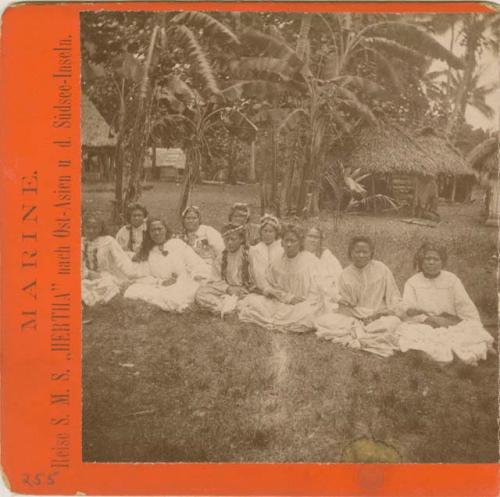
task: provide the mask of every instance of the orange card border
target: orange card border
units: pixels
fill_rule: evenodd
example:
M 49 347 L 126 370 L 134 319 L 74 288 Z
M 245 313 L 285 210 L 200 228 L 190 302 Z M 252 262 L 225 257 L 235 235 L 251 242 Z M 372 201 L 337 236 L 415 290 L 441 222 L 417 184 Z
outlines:
M 499 492 L 497 464 L 387 464 L 93 464 L 81 462 L 81 321 L 79 272 L 80 250 L 80 85 L 79 12 L 86 10 L 222 10 L 316 12 L 490 12 L 495 7 L 480 3 L 420 2 L 413 3 L 211 2 L 134 3 L 98 3 L 22 4 L 8 8 L 3 15 L 1 48 L 0 113 L 4 124 L 0 131 L 1 188 L 0 199 L 4 221 L 1 226 L 1 406 L 2 468 L 10 489 L 18 493 L 45 494 L 158 495 L 228 495 L 445 496 L 496 496 Z M 71 120 L 69 128 L 54 128 L 55 106 L 63 78 L 54 77 L 58 70 L 58 47 L 71 35 L 71 74 L 65 78 L 71 87 Z M 58 275 L 54 250 L 61 245 L 69 247 L 73 269 L 71 275 Z M 54 340 L 58 332 L 54 325 L 58 319 L 69 324 L 69 345 Z M 63 174 L 69 177 L 71 196 L 68 205 L 56 194 Z M 69 317 L 55 318 L 66 311 L 64 306 L 54 308 L 54 302 L 69 302 Z M 64 233 L 66 218 L 70 219 L 68 236 L 55 237 L 53 231 L 58 228 Z M 64 394 L 68 391 L 70 405 L 55 401 L 54 394 Z M 36 330 L 29 324 L 36 311 Z M 67 456 L 70 462 L 67 468 L 63 463 Z M 72 146 L 63 146 L 68 138 Z

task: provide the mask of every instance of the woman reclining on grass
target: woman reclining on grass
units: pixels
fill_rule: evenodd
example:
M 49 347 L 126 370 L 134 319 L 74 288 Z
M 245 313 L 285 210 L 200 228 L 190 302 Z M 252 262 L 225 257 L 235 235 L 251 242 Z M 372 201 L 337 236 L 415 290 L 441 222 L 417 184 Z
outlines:
M 105 234 L 104 223 L 98 216 L 90 214 L 83 217 L 82 256 L 82 299 L 85 305 L 92 306 L 98 303 L 106 303 L 119 293 L 121 288 L 129 283 L 130 279 L 141 276 L 139 269 L 126 254 L 114 238 Z
M 485 359 L 487 352 L 493 341 L 492 337 L 484 330 L 476 307 L 470 298 L 459 278 L 454 274 L 443 269 L 447 261 L 447 252 L 445 248 L 431 243 L 423 243 L 415 257 L 415 265 L 419 272 L 410 278 L 405 285 L 403 298 L 406 311 L 405 323 L 399 328 L 400 344 L 401 350 L 422 350 L 438 361 L 447 362 L 452 361 L 454 352 L 462 361 L 474 364 L 480 359 Z
M 171 238 L 171 233 L 164 221 L 157 218 L 148 220 L 148 226 L 141 249 L 138 256 L 143 277 L 126 290 L 124 297 L 132 299 L 142 300 L 157 306 L 166 311 L 181 312 L 194 302 L 194 298 L 201 282 L 209 278 L 211 269 L 190 247 L 181 240 Z
M 284 255 L 272 261 L 267 273 L 267 286 L 263 291 L 264 295 L 250 295 L 241 302 L 239 317 L 242 321 L 255 323 L 270 330 L 300 332 L 311 331 L 314 327 L 314 320 L 324 310 L 323 297 L 319 283 L 320 279 L 318 264 L 318 259 L 311 253 L 303 250 L 304 236 L 303 231 L 299 226 L 289 225 L 284 228 L 282 242 L 284 251 Z
M 221 315 L 234 311 L 240 299 L 247 295 L 253 286 L 252 278 L 250 272 L 249 251 L 246 241 L 246 232 L 244 226 L 230 223 L 223 227 L 222 233 L 226 247 L 222 253 L 221 268 L 221 279 L 204 285 L 198 291 L 196 297 L 196 302 L 200 307 Z

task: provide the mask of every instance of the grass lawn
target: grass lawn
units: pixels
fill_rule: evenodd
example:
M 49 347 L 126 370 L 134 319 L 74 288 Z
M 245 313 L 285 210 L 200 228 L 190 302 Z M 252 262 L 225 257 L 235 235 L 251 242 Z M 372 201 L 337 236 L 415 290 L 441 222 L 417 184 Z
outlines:
M 476 367 L 460 364 L 440 365 L 417 353 L 399 354 L 386 359 L 318 340 L 313 334 L 287 335 L 272 333 L 228 316 L 224 321 L 199 311 L 174 316 L 142 303 L 126 301 L 117 296 L 110 304 L 91 309 L 92 322 L 83 328 L 83 456 L 85 461 L 201 461 L 338 462 L 344 458 L 352 441 L 365 437 L 384 443 L 359 459 L 384 459 L 383 447 L 394 448 L 400 460 L 406 462 L 497 462 L 498 360 L 493 355 Z M 373 236 L 378 257 L 392 269 L 400 288 L 412 273 L 413 252 L 424 239 L 441 240 L 450 250 L 448 268 L 459 276 L 479 308 L 488 329 L 496 337 L 496 269 L 489 261 L 496 252 L 497 230 L 479 225 L 479 206 L 442 206 L 443 221 L 437 229 L 407 224 L 393 217 L 345 216 L 335 228 L 328 212 L 323 214 L 320 221 L 327 234 L 327 244 L 345 265 L 347 239 L 356 233 Z M 193 201 L 206 213 L 204 222 L 218 228 L 226 221 L 229 205 L 235 201 L 247 201 L 254 209 L 256 222 L 259 202 L 257 188 L 245 186 L 204 186 L 195 191 Z M 162 182 L 143 194 L 143 201 L 153 214 L 163 214 L 176 227 L 175 211 L 179 186 Z M 83 208 L 91 208 L 108 216 L 112 193 L 99 185 L 102 191 L 84 185 Z

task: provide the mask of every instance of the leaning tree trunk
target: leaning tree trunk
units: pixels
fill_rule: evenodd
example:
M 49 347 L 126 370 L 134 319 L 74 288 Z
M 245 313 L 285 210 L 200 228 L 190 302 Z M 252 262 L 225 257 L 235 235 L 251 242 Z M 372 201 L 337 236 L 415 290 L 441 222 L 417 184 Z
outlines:
M 115 167 L 115 194 L 113 218 L 116 224 L 118 224 L 123 222 L 123 179 L 124 167 L 123 169 L 124 159 L 124 145 L 125 123 L 125 81 L 123 78 L 122 83 L 122 89 L 120 97 L 120 102 L 118 118 L 118 127 L 117 140 L 115 148 L 115 155 L 114 159 Z
M 454 136 L 458 130 L 460 124 L 464 121 L 468 98 L 473 78 L 473 75 L 477 65 L 476 55 L 479 48 L 482 34 L 478 26 L 477 20 L 475 15 L 471 14 L 471 17 L 466 20 L 466 39 L 465 66 L 463 76 L 456 94 L 453 111 L 448 123 L 446 130 L 448 136 Z
M 146 129 L 148 109 L 148 99 L 151 94 L 150 83 L 150 77 L 149 75 L 155 46 L 160 26 L 156 24 L 151 35 L 150 42 L 144 67 L 144 75 L 141 84 L 137 100 L 136 111 L 136 116 L 130 139 L 127 144 L 127 149 L 125 153 L 126 158 L 129 162 L 129 170 L 130 172 L 124 198 L 123 208 L 138 198 L 140 194 L 140 183 L 145 151 L 147 134 Z
M 183 190 L 179 201 L 178 210 L 180 216 L 182 213 L 190 203 L 191 195 L 194 184 L 198 181 L 201 163 L 201 151 L 199 145 L 195 144 L 194 146 L 188 148 L 187 152 L 185 174 L 183 185 Z

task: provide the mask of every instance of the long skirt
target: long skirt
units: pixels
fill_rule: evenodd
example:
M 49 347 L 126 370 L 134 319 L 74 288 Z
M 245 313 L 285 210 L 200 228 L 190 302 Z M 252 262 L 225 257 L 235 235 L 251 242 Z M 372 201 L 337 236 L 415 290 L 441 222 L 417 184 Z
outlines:
M 93 306 L 99 303 L 108 303 L 115 295 L 119 294 L 120 290 L 119 282 L 115 277 L 108 273 L 101 273 L 100 277 L 92 280 L 88 279 L 83 279 L 81 288 L 82 294 L 82 299 L 85 304 L 89 306 Z
M 197 292 L 195 300 L 198 306 L 211 312 L 219 314 L 223 317 L 224 315 L 234 311 L 237 307 L 239 301 L 238 297 L 229 295 L 226 293 L 227 283 L 221 280 L 217 281 L 214 281 L 201 286 Z
M 261 295 L 251 294 L 241 300 L 239 316 L 240 320 L 256 324 L 270 330 L 274 330 L 282 332 L 306 332 L 314 329 L 314 323 L 317 316 L 324 312 L 324 304 L 320 301 L 306 301 L 295 304 L 285 304 L 275 299 L 271 299 Z
M 420 350 L 436 361 L 447 363 L 453 361 L 454 356 L 466 364 L 475 365 L 481 360 L 486 359 L 488 351 L 492 347 L 493 337 L 482 327 L 481 322 L 467 320 L 450 327 L 433 328 L 425 324 L 409 323 L 404 323 L 398 328 L 399 344 L 400 350 L 404 352 L 408 350 Z
M 200 284 L 187 277 L 181 277 L 173 284 L 169 286 L 162 286 L 155 278 L 147 277 L 139 280 L 127 289 L 123 297 L 136 300 L 142 300 L 158 307 L 165 311 L 172 312 L 182 312 L 188 308 L 194 301 L 196 293 Z
M 330 312 L 318 317 L 315 322 L 316 334 L 319 337 L 354 349 L 358 349 L 373 353 L 382 357 L 390 357 L 395 351 L 399 350 L 397 330 L 401 324 L 401 320 L 395 316 L 388 316 L 379 318 L 366 325 L 359 319 L 339 313 Z

